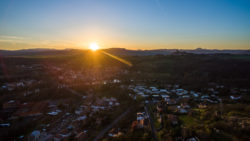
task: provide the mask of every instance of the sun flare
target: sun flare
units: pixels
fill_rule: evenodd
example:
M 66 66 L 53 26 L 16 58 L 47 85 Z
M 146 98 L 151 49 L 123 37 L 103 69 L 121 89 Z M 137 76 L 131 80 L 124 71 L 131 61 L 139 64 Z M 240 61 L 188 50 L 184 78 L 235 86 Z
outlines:
M 99 49 L 99 45 L 96 43 L 91 43 L 89 46 L 89 48 L 93 51 L 95 51 Z

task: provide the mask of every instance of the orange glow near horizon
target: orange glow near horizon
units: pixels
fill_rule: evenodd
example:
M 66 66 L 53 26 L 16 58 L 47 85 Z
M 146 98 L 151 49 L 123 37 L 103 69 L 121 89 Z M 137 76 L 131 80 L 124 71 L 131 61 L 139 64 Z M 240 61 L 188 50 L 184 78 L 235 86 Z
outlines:
M 92 49 L 90 50 L 95 51 L 99 49 L 100 48 L 98 44 L 96 43 L 92 43 L 89 45 L 89 49 Z

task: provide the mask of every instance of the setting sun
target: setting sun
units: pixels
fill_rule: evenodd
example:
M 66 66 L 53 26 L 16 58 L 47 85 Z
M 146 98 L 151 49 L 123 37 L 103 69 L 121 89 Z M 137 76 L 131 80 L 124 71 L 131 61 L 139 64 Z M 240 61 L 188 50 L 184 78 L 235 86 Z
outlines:
M 99 45 L 96 43 L 91 43 L 89 46 L 89 48 L 93 51 L 95 51 L 99 49 Z

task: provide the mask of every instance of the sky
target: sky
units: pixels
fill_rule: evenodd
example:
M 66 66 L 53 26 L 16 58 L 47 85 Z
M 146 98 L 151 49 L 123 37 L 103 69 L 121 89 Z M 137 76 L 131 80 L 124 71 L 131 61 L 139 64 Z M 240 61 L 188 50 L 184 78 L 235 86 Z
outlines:
M 115 47 L 131 49 L 194 49 L 198 48 L 215 49 L 250 49 L 250 0 L 0 0 L 0 49 L 12 50 L 34 48 L 53 48 L 57 49 L 72 48 L 87 48 L 90 43 L 95 42 L 99 44 L 101 48 L 111 48 Z

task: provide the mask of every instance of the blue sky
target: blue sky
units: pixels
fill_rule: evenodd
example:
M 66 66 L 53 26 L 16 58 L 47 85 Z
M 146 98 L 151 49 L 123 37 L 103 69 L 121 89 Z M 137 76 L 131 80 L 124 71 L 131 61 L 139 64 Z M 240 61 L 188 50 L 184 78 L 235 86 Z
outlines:
M 120 47 L 134 49 L 149 49 L 168 48 L 191 49 L 199 47 L 211 49 L 250 49 L 250 0 L 76 0 L 72 1 L 66 0 L 0 0 L 0 49 L 45 48 L 86 48 L 90 42 L 97 42 L 102 48 L 115 47 Z

